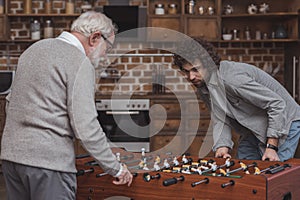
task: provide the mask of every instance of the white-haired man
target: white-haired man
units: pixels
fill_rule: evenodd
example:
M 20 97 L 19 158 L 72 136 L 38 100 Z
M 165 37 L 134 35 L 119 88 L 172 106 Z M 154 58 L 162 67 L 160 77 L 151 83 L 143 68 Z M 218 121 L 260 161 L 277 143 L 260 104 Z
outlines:
M 93 65 L 97 65 L 101 57 L 106 55 L 114 41 L 114 27 L 111 20 L 101 13 L 91 11 L 82 14 L 73 23 L 70 32 L 64 32 L 56 38 L 41 40 L 29 47 L 20 57 L 11 94 L 8 100 L 6 124 L 4 130 L 1 148 L 1 155 L 3 172 L 7 188 L 8 199 L 48 200 L 59 199 L 75 199 L 76 191 L 76 170 L 75 165 L 74 138 L 79 139 L 84 147 L 107 173 L 118 178 L 113 184 L 132 184 L 132 174 L 117 161 L 108 144 L 104 133 L 98 122 L 94 99 L 95 74 Z

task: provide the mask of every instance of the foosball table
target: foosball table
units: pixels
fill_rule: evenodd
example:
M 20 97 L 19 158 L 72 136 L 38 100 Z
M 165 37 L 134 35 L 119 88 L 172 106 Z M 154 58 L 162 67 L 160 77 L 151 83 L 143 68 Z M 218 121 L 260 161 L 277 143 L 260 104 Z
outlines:
M 154 155 L 150 153 L 137 153 L 127 152 L 118 148 L 112 148 L 120 162 L 124 163 L 133 175 L 133 181 L 130 187 L 126 185 L 116 186 L 112 182 L 115 178 L 105 173 L 93 159 L 93 158 L 87 155 L 82 155 L 78 156 L 76 161 L 77 173 L 77 200 L 90 199 L 103 199 L 117 197 L 127 197 L 130 199 L 192 199 L 231 199 L 272 200 L 281 199 L 279 200 L 300 199 L 300 159 L 293 159 L 283 162 L 278 162 L 251 160 L 243 160 L 219 158 L 211 158 L 209 157 L 201 159 L 191 156 L 182 155 L 178 157 L 169 152 L 162 155 Z

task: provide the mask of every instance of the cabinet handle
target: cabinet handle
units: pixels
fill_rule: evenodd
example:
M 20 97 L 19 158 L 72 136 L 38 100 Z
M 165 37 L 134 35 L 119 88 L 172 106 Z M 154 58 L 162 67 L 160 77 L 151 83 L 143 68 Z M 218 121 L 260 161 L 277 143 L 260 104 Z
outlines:
M 298 84 L 298 89 L 297 100 L 300 101 L 300 61 L 299 63 L 300 59 L 300 55 L 298 58 L 298 80 L 296 77 Z
M 296 56 L 293 56 L 293 67 L 292 72 L 293 70 L 292 77 L 293 75 L 292 80 L 292 95 L 295 100 L 296 96 L 296 65 L 297 61 Z

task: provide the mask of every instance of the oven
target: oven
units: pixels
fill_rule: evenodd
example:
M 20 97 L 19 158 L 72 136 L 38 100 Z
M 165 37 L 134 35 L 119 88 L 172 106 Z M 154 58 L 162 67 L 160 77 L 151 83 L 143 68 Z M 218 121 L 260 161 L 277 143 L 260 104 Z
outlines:
M 104 131 L 109 141 L 112 146 L 120 147 L 133 152 L 140 152 L 143 147 L 148 153 L 150 149 L 150 139 L 149 132 L 150 134 L 149 126 L 150 120 L 149 113 L 149 109 L 150 99 L 105 99 L 96 101 L 96 106 L 98 114 L 98 120 Z

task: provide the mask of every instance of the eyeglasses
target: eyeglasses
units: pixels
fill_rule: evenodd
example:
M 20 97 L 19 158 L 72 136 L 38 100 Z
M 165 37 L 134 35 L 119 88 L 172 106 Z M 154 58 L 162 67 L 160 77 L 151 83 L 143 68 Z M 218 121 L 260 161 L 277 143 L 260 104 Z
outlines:
M 106 38 L 102 33 L 101 36 L 107 44 L 106 54 L 107 53 L 109 53 L 113 48 L 113 43 L 112 43 L 107 39 L 109 38 Z

